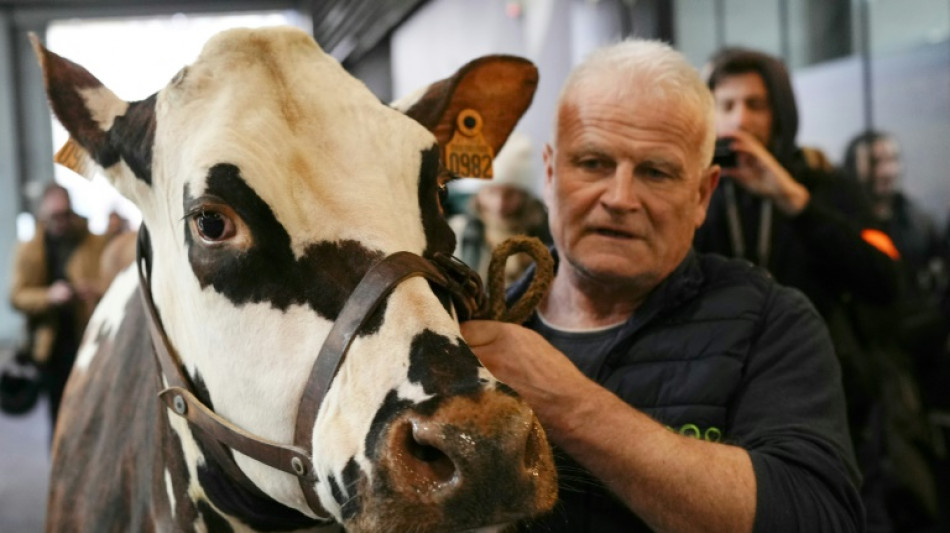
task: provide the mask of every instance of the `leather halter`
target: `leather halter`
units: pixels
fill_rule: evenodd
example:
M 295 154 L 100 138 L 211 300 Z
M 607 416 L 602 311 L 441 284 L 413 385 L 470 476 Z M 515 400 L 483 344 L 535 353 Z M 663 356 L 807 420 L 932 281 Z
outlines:
M 360 329 L 393 289 L 402 282 L 412 277 L 421 276 L 449 292 L 461 321 L 483 315 L 486 307 L 481 280 L 475 272 L 453 257 L 437 252 L 431 260 L 409 252 L 397 252 L 388 256 L 370 268 L 349 297 L 333 325 L 313 365 L 298 408 L 293 445 L 274 442 L 255 435 L 235 425 L 217 414 L 198 399 L 178 357 L 165 332 L 152 299 L 150 283 L 146 272 L 151 270 L 147 230 L 144 225 L 140 227 L 137 245 L 137 263 L 140 293 L 145 307 L 151 341 L 160 370 L 169 385 L 158 394 L 164 404 L 174 413 L 186 419 L 191 426 L 199 429 L 194 434 L 231 478 L 256 496 L 268 498 L 239 468 L 229 450 L 234 450 L 274 468 L 297 477 L 309 507 L 321 521 L 333 519 L 320 503 L 314 487 L 318 480 L 309 451 L 312 446 L 313 430 L 317 413 L 352 343 Z

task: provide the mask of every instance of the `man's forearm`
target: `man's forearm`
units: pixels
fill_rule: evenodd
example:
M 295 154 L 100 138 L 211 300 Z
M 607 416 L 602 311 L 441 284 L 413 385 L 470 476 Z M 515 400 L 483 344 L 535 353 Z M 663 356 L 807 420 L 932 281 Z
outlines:
M 581 389 L 573 388 L 571 405 L 556 403 L 536 410 L 551 439 L 610 488 L 621 500 L 656 531 L 682 532 L 689 531 L 718 531 L 739 532 L 752 530 L 756 505 L 756 483 L 751 461 L 746 451 L 738 447 L 709 442 L 678 435 L 591 381 Z

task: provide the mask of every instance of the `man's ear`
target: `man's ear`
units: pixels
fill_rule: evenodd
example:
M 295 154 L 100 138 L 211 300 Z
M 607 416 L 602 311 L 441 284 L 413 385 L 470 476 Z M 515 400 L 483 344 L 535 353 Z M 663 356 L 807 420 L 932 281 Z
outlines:
M 543 157 L 544 173 L 545 178 L 543 186 L 543 198 L 546 205 L 550 206 L 550 194 L 552 194 L 551 190 L 553 187 L 553 181 L 555 169 L 555 153 L 552 145 L 550 142 L 544 144 L 542 155 Z
M 704 222 L 712 195 L 720 180 L 721 174 L 721 167 L 715 164 L 705 169 L 701 173 L 697 200 L 698 202 L 695 217 L 695 227 L 697 228 Z
M 44 82 L 50 106 L 59 121 L 70 134 L 70 139 L 56 155 L 56 161 L 89 178 L 93 176 L 97 167 L 102 168 L 106 176 L 120 192 L 129 197 L 136 181 L 151 184 L 151 159 L 155 128 L 154 96 L 139 102 L 127 102 L 119 98 L 94 76 L 81 66 L 46 49 L 32 33 L 30 38 L 43 72 Z
M 492 55 L 473 60 L 459 69 L 453 76 L 437 82 L 403 99 L 393 103 L 393 107 L 400 110 L 420 123 L 436 136 L 445 156 L 445 148 L 456 136 L 465 117 L 462 113 L 472 109 L 481 119 L 480 132 L 492 154 L 496 154 L 532 101 L 538 82 L 538 69 L 529 61 L 519 57 L 503 55 Z

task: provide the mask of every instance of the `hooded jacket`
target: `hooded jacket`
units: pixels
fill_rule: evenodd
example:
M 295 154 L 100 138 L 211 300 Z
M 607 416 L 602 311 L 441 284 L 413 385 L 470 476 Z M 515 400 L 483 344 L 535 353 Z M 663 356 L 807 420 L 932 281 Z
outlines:
M 872 226 L 870 208 L 859 188 L 836 173 L 810 168 L 795 142 L 798 126 L 798 112 L 789 76 L 781 62 L 765 54 L 741 48 L 728 48 L 713 57 L 708 77 L 711 90 L 723 77 L 748 72 L 758 72 L 766 86 L 773 115 L 773 130 L 769 150 L 790 174 L 809 191 L 811 198 L 805 209 L 793 218 L 773 209 L 771 223 L 767 225 L 767 257 L 759 257 L 757 242 L 762 226 L 761 216 L 763 200 L 737 186 L 733 188 L 745 246 L 742 256 L 730 233 L 728 207 L 724 184 L 720 184 L 712 197 L 705 222 L 696 233 L 694 243 L 697 250 L 744 258 L 767 268 L 779 282 L 802 290 L 826 318 L 835 311 L 836 302 L 846 295 L 881 304 L 893 303 L 898 293 L 898 267 L 887 255 L 862 239 L 861 231 Z

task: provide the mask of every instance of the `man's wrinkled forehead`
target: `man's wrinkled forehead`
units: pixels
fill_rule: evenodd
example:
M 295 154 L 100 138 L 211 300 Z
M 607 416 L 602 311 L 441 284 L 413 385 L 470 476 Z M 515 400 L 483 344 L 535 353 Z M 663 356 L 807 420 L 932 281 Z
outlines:
M 565 92 L 558 110 L 558 114 L 555 143 L 565 127 L 576 127 L 576 122 L 585 113 L 585 109 L 592 104 L 614 107 L 625 117 L 620 119 L 645 128 L 661 127 L 678 130 L 683 138 L 690 139 L 690 144 L 698 148 L 702 147 L 714 129 L 714 120 L 713 109 L 703 107 L 696 102 L 677 94 L 672 94 L 668 91 L 661 91 L 645 85 L 632 87 L 617 83 L 606 83 L 599 86 L 589 86 Z

